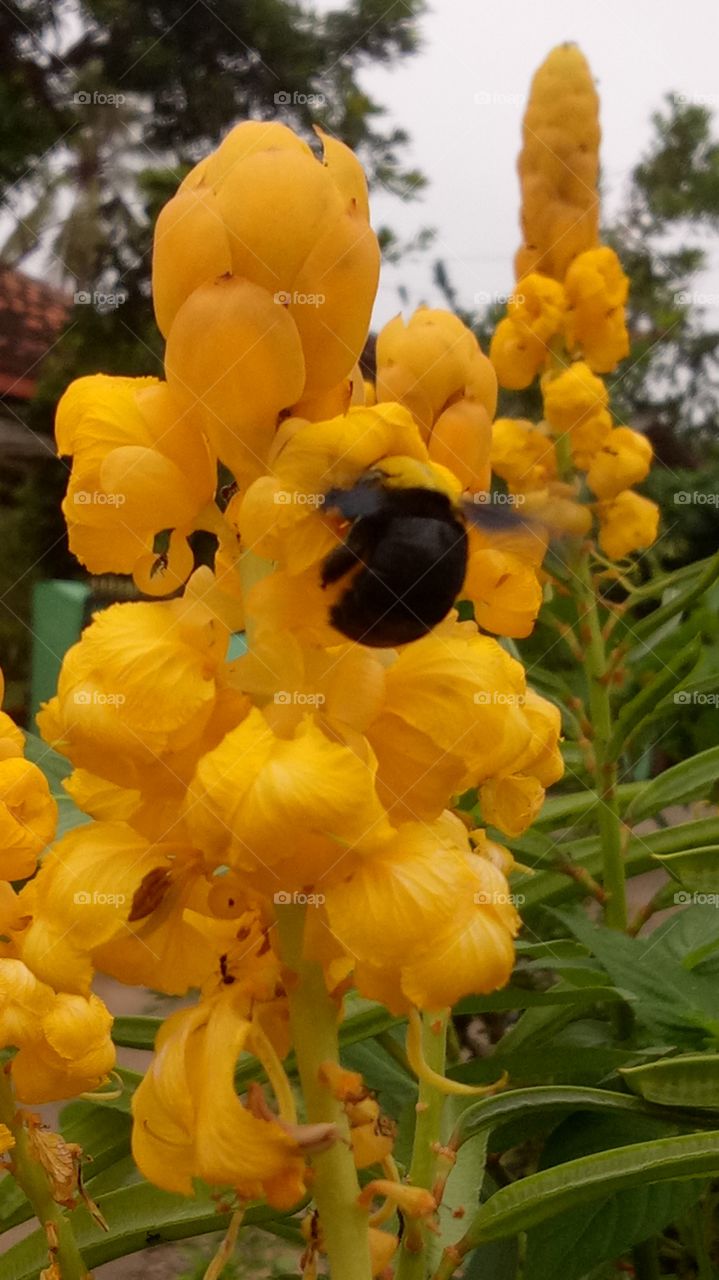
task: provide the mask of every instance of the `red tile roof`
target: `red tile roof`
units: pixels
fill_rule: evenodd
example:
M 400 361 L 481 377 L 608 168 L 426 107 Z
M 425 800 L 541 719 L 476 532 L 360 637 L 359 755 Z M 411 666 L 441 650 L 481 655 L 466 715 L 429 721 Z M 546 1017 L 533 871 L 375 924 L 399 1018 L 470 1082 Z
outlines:
M 67 322 L 71 304 L 70 298 L 59 289 L 0 264 L 0 396 L 16 399 L 30 399 L 34 391 L 41 363 Z

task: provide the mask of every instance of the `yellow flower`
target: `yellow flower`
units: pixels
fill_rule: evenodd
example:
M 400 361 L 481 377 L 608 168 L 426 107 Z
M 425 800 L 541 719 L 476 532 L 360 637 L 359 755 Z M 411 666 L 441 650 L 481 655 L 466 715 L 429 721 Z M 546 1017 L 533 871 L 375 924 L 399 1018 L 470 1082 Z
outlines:
M 571 431 L 583 420 L 606 408 L 608 401 L 608 393 L 604 382 L 594 375 L 586 362 L 577 360 L 557 376 L 547 376 L 543 379 L 542 388 L 546 419 L 557 434 Z
M 565 281 L 568 306 L 567 323 L 567 343 L 570 350 L 579 346 L 585 359 L 594 372 L 608 373 L 629 353 L 629 339 L 626 327 L 624 310 L 629 284 L 614 250 L 605 245 L 582 253 L 571 263 Z
M 564 772 L 564 763 L 559 747 L 561 732 L 561 714 L 558 707 L 538 694 L 528 687 L 523 705 L 523 713 L 529 725 L 531 736 L 523 754 L 513 761 L 512 772 L 530 775 L 535 778 L 546 788 L 560 779 Z
M 492 430 L 491 464 L 493 472 L 506 482 L 511 493 L 517 494 L 544 488 L 548 480 L 556 476 L 557 467 L 555 448 L 552 440 L 528 420 L 501 418 L 494 422 Z
M 635 551 L 648 548 L 657 538 L 660 511 L 655 503 L 631 490 L 624 490 L 611 499 L 599 503 L 597 508 L 600 524 L 599 546 L 612 560 L 619 560 Z
M 208 859 L 230 863 L 269 893 L 299 891 L 322 875 L 345 875 L 343 860 L 356 841 L 364 839 L 386 840 L 390 828 L 374 789 L 375 762 L 361 760 L 351 749 L 330 740 L 308 715 L 290 739 L 277 738 L 258 709 L 253 709 L 242 723 L 200 761 L 187 797 L 186 820 L 196 842 Z
M 613 498 L 623 490 L 643 481 L 649 473 L 653 451 L 650 443 L 645 436 L 627 427 L 620 427 L 613 430 L 601 448 L 594 456 L 588 471 L 587 484 L 600 499 Z
M 503 873 L 489 861 L 470 853 L 466 830 L 449 813 L 433 824 L 407 824 L 400 828 L 392 845 L 357 864 L 348 882 L 327 889 L 326 909 L 331 929 L 341 946 L 356 959 L 355 978 L 358 989 L 370 998 L 379 998 L 396 1012 L 406 1011 L 410 1004 L 433 1010 L 450 1005 L 467 993 L 490 991 L 507 982 L 514 961 L 512 939 L 520 923 Z
M 449 405 L 464 400 L 484 408 L 490 420 L 494 416 L 497 394 L 496 380 L 490 362 L 482 353 L 476 338 L 457 316 L 447 311 L 419 307 L 406 324 L 400 314 L 383 327 L 377 339 L 377 368 L 376 393 L 378 402 L 396 401 L 406 406 L 412 413 L 421 430 L 425 440 L 429 441 L 434 425 Z
M 144 1177 L 165 1190 L 192 1196 L 195 1177 L 213 1185 L 233 1188 L 241 1200 L 265 1199 L 278 1208 L 290 1208 L 304 1196 L 304 1161 L 296 1140 L 275 1120 L 256 1115 L 243 1105 L 234 1088 L 234 1070 L 241 1052 L 253 1049 L 252 1024 L 224 998 L 173 1013 L 164 1023 L 158 1035 L 153 1061 L 133 1097 L 133 1156 Z
M 213 496 L 216 482 L 216 464 L 196 415 L 177 399 L 167 385 L 155 379 L 111 377 L 99 374 L 78 379 L 70 385 L 59 403 L 56 419 L 57 452 L 73 457 L 73 468 L 63 509 L 67 522 L 70 549 L 91 572 L 133 573 L 143 557 L 152 557 L 154 536 L 169 528 L 177 531 L 173 558 L 183 557 L 185 570 L 179 584 L 189 575 L 193 561 L 185 540 L 200 511 Z
M 470 553 L 466 578 L 462 595 L 473 602 L 475 619 L 482 628 L 496 634 L 523 639 L 530 634 L 542 603 L 542 590 L 532 565 L 511 552 L 480 547 Z
M 506 766 L 526 748 L 530 734 L 523 710 L 525 682 L 522 666 L 509 656 L 497 641 L 481 635 L 467 624 L 446 624 L 432 634 L 404 648 L 386 669 L 384 695 L 379 713 L 364 731 L 378 759 L 377 781 L 379 794 L 390 814 L 419 819 L 435 819 L 453 797 Z
M 510 298 L 507 309 L 507 317 L 497 326 L 490 349 L 490 355 L 501 384 L 510 389 L 520 389 L 529 385 L 545 363 L 551 341 L 561 330 L 564 316 L 565 300 L 562 285 L 547 276 L 531 271 L 519 281 L 516 292 Z
M 546 352 L 542 344 L 531 332 L 521 329 L 508 317 L 503 317 L 496 326 L 490 343 L 490 358 L 500 385 L 509 390 L 520 390 L 529 386 L 536 376 L 543 362 Z
M 522 198 L 521 220 L 524 242 L 515 259 L 517 280 L 538 270 L 560 282 L 564 279 L 568 265 L 577 254 L 594 246 L 598 239 L 599 201 L 597 191 L 600 131 L 598 118 L 599 102 L 589 66 L 576 44 L 565 43 L 554 48 L 534 76 L 523 124 L 523 147 L 518 161 Z
M 41 711 L 37 719 L 42 735 L 79 766 L 125 786 L 141 786 L 148 769 L 159 768 L 171 786 L 172 774 L 158 762 L 164 754 L 186 750 L 203 734 L 214 708 L 229 633 L 208 608 L 186 596 L 182 601 L 116 604 L 97 614 L 76 645 L 65 656 L 56 695 Z
M 519 836 L 530 826 L 540 812 L 544 799 L 544 788 L 537 777 L 520 774 L 511 774 L 490 779 L 480 788 L 480 802 L 484 821 L 511 836 Z
M 25 759 L 12 756 L 0 760 L 0 879 L 9 881 L 25 879 L 33 874 L 38 856 L 53 837 L 57 821 L 57 805 L 50 792 L 48 782 L 38 767 Z
M 102 1001 L 95 995 L 84 996 L 59 993 L 37 979 L 23 961 L 15 958 L 0 958 L 0 1047 L 15 1047 L 18 1051 L 12 1059 L 11 1073 L 17 1097 L 21 1102 L 38 1103 L 71 1097 L 101 1085 L 115 1062 L 115 1051 L 110 1036 L 112 1018 Z

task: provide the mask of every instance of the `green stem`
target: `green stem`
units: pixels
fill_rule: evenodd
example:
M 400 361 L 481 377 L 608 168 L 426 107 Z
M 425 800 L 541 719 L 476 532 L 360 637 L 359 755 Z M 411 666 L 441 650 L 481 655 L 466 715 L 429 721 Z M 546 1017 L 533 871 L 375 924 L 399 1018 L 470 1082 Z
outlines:
M 624 931 L 627 927 L 626 879 L 622 843 L 622 828 L 617 799 L 617 763 L 610 748 L 613 727 L 608 676 L 609 665 L 599 615 L 598 605 L 587 552 L 583 552 L 577 566 L 579 612 L 582 625 L 587 628 L 587 640 L 585 652 L 590 719 L 592 723 L 598 794 L 600 798 L 597 815 L 603 858 L 603 883 L 608 896 L 605 908 L 606 925 Z
M 408 1180 L 412 1185 L 432 1190 L 436 1160 L 436 1147 L 440 1140 L 444 1097 L 434 1086 L 423 1081 L 420 1084 L 413 1149 Z M 418 1224 L 415 1229 L 407 1223 L 398 1258 L 395 1280 L 425 1280 L 428 1270 L 428 1239 L 426 1229 Z M 422 1049 L 425 1060 L 433 1071 L 443 1075 L 445 1067 L 448 1011 L 439 1014 L 425 1013 L 423 1017 Z
M 341 1136 L 329 1149 L 312 1156 L 313 1180 L 311 1190 L 319 1213 L 323 1244 L 328 1256 L 332 1280 L 369 1280 L 371 1273 L 367 1213 L 358 1206 L 359 1187 L 349 1135 L 349 1127 L 343 1108 L 320 1078 L 320 1067 L 326 1061 L 339 1061 L 336 1006 L 328 995 L 321 966 L 302 957 L 306 908 L 296 905 L 280 905 L 276 909 L 281 954 L 285 965 L 297 975 L 297 982 L 289 991 L 290 1019 L 297 1063 L 309 1123 L 336 1125 Z
M 47 1234 L 49 1251 L 57 1264 L 62 1280 L 86 1280 L 90 1275 L 84 1263 L 67 1216 L 53 1198 L 47 1176 L 41 1164 L 33 1157 L 25 1125 L 16 1108 L 9 1069 L 0 1067 L 0 1121 L 10 1129 L 15 1139 L 15 1145 L 10 1152 L 12 1174 L 33 1208 L 35 1215 Z

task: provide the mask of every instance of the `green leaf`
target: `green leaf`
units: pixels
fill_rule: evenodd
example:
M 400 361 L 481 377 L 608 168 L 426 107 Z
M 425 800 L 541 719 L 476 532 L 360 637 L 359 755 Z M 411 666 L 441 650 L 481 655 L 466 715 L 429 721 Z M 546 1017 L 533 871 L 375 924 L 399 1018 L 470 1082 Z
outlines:
M 628 824 L 633 825 L 647 817 L 652 817 L 666 807 L 708 794 L 719 775 L 719 745 L 687 759 L 670 768 L 650 781 L 629 805 L 624 817 Z
M 533 1008 L 542 1008 L 557 1005 L 569 1005 L 580 1008 L 599 1003 L 618 1002 L 624 998 L 615 988 L 605 984 L 576 987 L 560 982 L 543 991 L 511 986 L 487 995 L 466 997 L 456 1005 L 455 1012 L 459 1014 L 481 1013 Z
M 533 825 L 532 830 L 538 827 L 558 828 L 570 822 L 574 825 L 581 819 L 585 818 L 599 802 L 599 795 L 590 788 L 565 795 L 549 795 Z M 617 795 L 620 811 L 623 811 L 645 784 L 633 782 L 622 784 L 617 788 Z
M 672 854 L 654 855 L 674 878 L 691 889 L 704 894 L 712 905 L 719 905 L 719 843 L 691 849 L 686 849 Z M 678 894 L 675 899 L 679 903 L 693 901 L 690 894 Z
M 719 1054 L 690 1054 L 664 1059 L 648 1064 L 620 1069 L 626 1083 L 632 1092 L 651 1102 L 667 1106 L 700 1110 L 719 1110 Z
M 702 572 L 681 590 L 677 591 L 672 597 L 647 616 L 632 624 L 631 635 L 636 643 L 649 641 L 655 632 L 676 616 L 687 609 L 697 600 L 701 598 L 708 589 L 719 577 L 719 552 L 708 560 Z
M 78 1208 L 69 1215 L 84 1260 L 89 1269 L 157 1244 L 224 1230 L 230 1222 L 230 1213 L 218 1213 L 216 1200 L 207 1188 L 198 1188 L 196 1196 L 192 1198 L 167 1193 L 144 1182 L 97 1198 L 97 1203 L 109 1226 L 109 1232 L 103 1233 L 84 1208 Z M 5 1252 L 1 1280 L 36 1280 L 40 1271 L 47 1263 L 47 1242 L 44 1231 L 39 1230 Z M 290 1214 L 284 1214 L 263 1205 L 246 1210 L 244 1223 L 260 1225 L 266 1230 L 272 1230 L 274 1225 L 294 1228 Z
M 638 1100 L 625 1094 L 590 1088 L 563 1086 L 551 1086 L 516 1090 L 482 1100 L 469 1106 L 462 1114 L 455 1129 L 455 1144 L 460 1145 L 479 1134 L 491 1131 L 495 1126 L 514 1120 L 524 1120 L 539 1112 L 555 1114 L 580 1111 L 605 1112 L 643 1112 L 644 1108 Z
M 635 735 L 653 716 L 661 699 L 676 688 L 696 665 L 701 655 L 702 645 L 700 637 L 695 638 L 671 658 L 671 664 L 652 674 L 647 684 L 621 708 L 616 718 L 614 728 L 607 747 L 608 753 L 613 760 Z
M 719 1172 L 719 1130 L 668 1137 L 600 1152 L 530 1175 L 502 1189 L 480 1208 L 467 1234 L 467 1239 L 477 1243 L 500 1238 L 528 1229 L 557 1215 L 627 1188 L 681 1179 L 716 1176 Z
M 527 1274 L 534 1280 L 580 1280 L 599 1263 L 618 1258 L 632 1246 L 661 1232 L 667 1225 L 681 1217 L 701 1197 L 705 1184 L 704 1180 L 690 1180 L 680 1183 L 670 1182 L 635 1187 L 554 1217 L 529 1231 L 527 1237 Z
M 119 1046 L 145 1050 L 153 1050 L 156 1036 L 163 1022 L 161 1018 L 139 1015 L 131 1016 L 121 1015 L 115 1017 L 112 1029 L 112 1040 Z

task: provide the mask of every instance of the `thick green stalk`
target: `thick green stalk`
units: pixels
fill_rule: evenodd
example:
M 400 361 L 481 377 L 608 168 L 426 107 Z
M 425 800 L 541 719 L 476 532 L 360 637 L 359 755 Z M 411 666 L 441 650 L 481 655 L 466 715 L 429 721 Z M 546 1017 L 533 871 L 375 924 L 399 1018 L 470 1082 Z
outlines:
M 433 1085 L 422 1081 L 420 1085 L 413 1150 L 409 1173 L 410 1185 L 431 1190 L 434 1180 L 437 1144 L 440 1142 L 444 1097 Z M 408 1223 L 399 1252 L 395 1280 L 425 1280 L 428 1270 L 427 1231 L 418 1224 L 415 1230 Z M 445 1066 L 448 1014 L 424 1014 L 422 1036 L 423 1055 L 429 1067 L 440 1075 L 444 1073 Z
M 29 1201 L 39 1222 L 46 1232 L 48 1239 L 48 1246 L 57 1264 L 62 1280 L 86 1280 L 90 1275 L 83 1261 L 67 1215 L 53 1198 L 47 1176 L 41 1164 L 33 1158 L 25 1126 L 17 1111 L 8 1069 L 0 1068 L 0 1121 L 10 1129 L 15 1139 L 15 1145 L 10 1152 L 12 1174 Z
M 276 906 L 282 961 L 298 978 L 289 991 L 290 1021 L 308 1123 L 337 1125 L 340 1137 L 330 1148 L 312 1156 L 313 1180 L 311 1189 L 319 1214 L 322 1236 L 333 1280 L 369 1280 L 371 1273 L 367 1213 L 358 1206 L 359 1186 L 349 1136 L 349 1126 L 341 1105 L 320 1079 L 320 1067 L 326 1061 L 339 1061 L 336 1006 L 328 995 L 321 966 L 303 958 L 303 942 L 306 908 L 291 904 Z
M 583 552 L 577 564 L 576 573 L 578 581 L 577 599 L 580 621 L 580 634 L 584 641 L 590 718 L 592 725 L 599 800 L 597 815 L 603 858 L 603 885 L 608 896 L 605 908 L 605 920 L 610 927 L 627 930 L 626 878 L 622 844 L 622 828 L 617 799 L 617 762 L 610 748 L 613 727 L 609 680 L 609 665 L 599 615 L 598 605 L 587 553 Z

